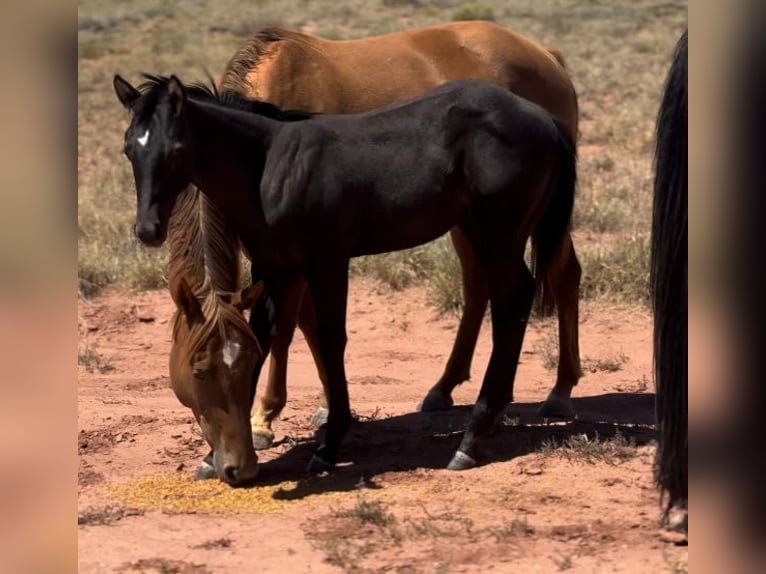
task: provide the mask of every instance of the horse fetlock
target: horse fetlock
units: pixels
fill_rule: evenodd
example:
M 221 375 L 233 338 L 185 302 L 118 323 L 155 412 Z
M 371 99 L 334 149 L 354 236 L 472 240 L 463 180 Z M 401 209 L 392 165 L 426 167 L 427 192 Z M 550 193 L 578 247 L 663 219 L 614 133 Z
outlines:
M 421 412 L 427 412 L 443 410 L 447 410 L 453 406 L 454 402 L 450 394 L 435 388 L 429 391 L 422 401 L 418 405 L 417 410 Z
M 267 428 L 252 429 L 252 437 L 253 445 L 255 450 L 264 450 L 270 448 L 274 442 L 275 436 L 274 432 Z
M 572 419 L 576 418 L 576 412 L 572 401 L 570 397 L 556 394 L 553 390 L 544 403 L 540 407 L 537 412 L 538 415 L 547 418 Z
M 324 472 L 330 472 L 335 467 L 334 456 L 332 461 L 326 460 L 324 456 L 321 454 L 322 448 L 320 448 L 314 454 L 306 467 L 306 472 L 313 474 L 320 474 Z

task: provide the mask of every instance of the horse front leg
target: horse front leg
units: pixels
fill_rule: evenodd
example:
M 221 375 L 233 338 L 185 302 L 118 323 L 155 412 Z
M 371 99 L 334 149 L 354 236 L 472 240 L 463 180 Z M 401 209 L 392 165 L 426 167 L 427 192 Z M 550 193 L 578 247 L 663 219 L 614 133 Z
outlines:
M 323 262 L 315 267 L 314 271 L 307 276 L 310 291 L 314 304 L 316 323 L 317 347 L 326 375 L 326 390 L 329 410 L 324 440 L 313 456 L 307 467 L 307 471 L 315 473 L 331 470 L 335 465 L 339 447 L 351 423 L 351 416 L 347 383 L 344 364 L 344 355 L 347 338 L 345 325 L 348 288 L 348 260 L 341 262 Z
M 269 285 L 269 291 L 275 307 L 275 320 L 271 348 L 271 357 L 269 373 L 265 390 L 261 397 L 259 407 L 251 419 L 251 430 L 255 450 L 262 450 L 270 447 L 273 443 L 275 435 L 272 429 L 272 423 L 279 415 L 285 406 L 287 398 L 286 377 L 289 347 L 293 338 L 302 296 L 305 290 L 305 283 L 301 278 L 281 285 Z

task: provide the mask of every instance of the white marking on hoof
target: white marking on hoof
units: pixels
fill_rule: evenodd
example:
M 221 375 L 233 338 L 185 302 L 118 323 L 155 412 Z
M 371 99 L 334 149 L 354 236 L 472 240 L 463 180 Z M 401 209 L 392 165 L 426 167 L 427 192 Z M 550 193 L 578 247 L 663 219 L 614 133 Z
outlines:
M 239 343 L 233 342 L 229 342 L 224 346 L 223 351 L 223 360 L 226 365 L 230 368 L 236 359 L 239 353 L 240 347 Z
M 143 136 L 137 138 L 137 142 L 143 147 L 147 145 L 150 133 L 149 129 L 147 129 Z
M 454 455 L 447 467 L 448 470 L 466 470 L 474 467 L 477 465 L 477 461 L 472 457 L 461 451 L 457 450 Z

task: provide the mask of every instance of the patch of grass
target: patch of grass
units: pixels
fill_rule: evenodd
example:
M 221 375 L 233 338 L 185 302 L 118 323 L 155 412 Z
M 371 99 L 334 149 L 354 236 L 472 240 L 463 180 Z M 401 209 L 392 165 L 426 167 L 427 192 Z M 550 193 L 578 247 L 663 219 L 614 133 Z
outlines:
M 554 370 L 558 367 L 559 361 L 559 346 L 558 329 L 557 325 L 553 325 L 545 329 L 543 336 L 537 342 L 535 346 L 535 351 L 540 355 L 543 365 L 546 370 Z
M 620 232 L 626 224 L 631 225 L 635 211 L 625 197 L 625 189 L 618 188 L 599 194 L 590 194 L 578 197 L 575 203 L 575 210 L 573 218 L 573 225 L 575 229 L 585 228 L 596 233 Z
M 578 255 L 582 268 L 582 277 L 580 291 L 582 299 L 600 299 L 621 302 L 649 304 L 649 257 L 650 253 L 649 232 L 645 231 L 621 239 L 613 244 L 603 246 L 579 245 Z
M 337 510 L 333 513 L 335 517 L 340 517 L 351 518 L 360 524 L 373 524 L 380 527 L 391 526 L 395 521 L 395 517 L 390 513 L 386 511 L 386 507 L 382 502 L 375 500 L 370 500 L 359 497 L 352 509 Z
M 93 373 L 97 371 L 102 374 L 105 374 L 114 370 L 115 368 L 113 364 L 109 360 L 92 348 L 88 346 L 85 350 L 78 353 L 78 365 L 84 366 L 87 371 Z
M 671 574 L 688 574 L 688 559 L 678 559 L 669 563 L 669 570 Z
M 149 559 L 141 559 L 135 562 L 124 563 L 116 572 L 132 572 L 136 571 L 143 572 L 155 572 L 159 574 L 211 574 L 211 571 L 203 564 L 197 564 L 184 561 L 161 558 L 153 558 Z
M 503 524 L 499 529 L 493 530 L 493 533 L 499 541 L 507 541 L 522 536 L 528 536 L 534 534 L 535 530 L 529 523 L 525 516 L 512 518 L 512 520 Z
M 452 15 L 452 21 L 472 21 L 477 20 L 494 21 L 495 18 L 493 9 L 489 6 L 477 3 L 469 3 L 455 10 Z
M 573 435 L 560 442 L 553 438 L 545 440 L 542 444 L 539 452 L 546 456 L 560 456 L 571 462 L 594 464 L 598 462 L 614 465 L 630 460 L 636 456 L 636 445 L 634 440 L 627 438 L 618 431 L 612 438 L 600 439 L 597 432 L 593 439 L 584 433 Z
M 227 538 L 219 538 L 221 539 L 216 539 L 192 546 L 192 548 L 207 549 L 223 548 L 227 548 L 231 547 L 232 543 L 231 539 Z
M 139 516 L 144 514 L 143 510 L 125 508 L 118 506 L 106 506 L 101 508 L 89 508 L 78 514 L 78 526 L 109 525 L 129 516 Z
M 471 519 L 455 511 L 447 510 L 435 513 L 431 513 L 424 505 L 421 505 L 425 517 L 416 517 L 410 516 L 405 519 L 406 528 L 408 537 L 412 538 L 421 537 L 433 537 L 437 538 L 452 537 L 464 537 L 472 531 L 474 523 Z
M 620 371 L 625 363 L 629 361 L 629 357 L 621 350 L 621 351 L 597 358 L 583 358 L 583 370 L 593 373 L 600 372 L 616 372 Z
M 570 555 L 565 555 L 561 554 L 558 556 L 553 558 L 553 559 L 557 566 L 559 571 L 565 571 L 570 569 L 573 567 L 573 563 L 572 559 Z

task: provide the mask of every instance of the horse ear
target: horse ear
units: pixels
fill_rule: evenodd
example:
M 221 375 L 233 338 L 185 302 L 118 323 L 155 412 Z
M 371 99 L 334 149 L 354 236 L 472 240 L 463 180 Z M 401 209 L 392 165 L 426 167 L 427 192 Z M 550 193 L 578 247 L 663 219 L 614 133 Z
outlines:
M 186 100 L 186 91 L 180 80 L 174 75 L 172 75 L 169 80 L 167 86 L 168 92 L 173 109 L 176 115 L 179 115 L 182 110 Z
M 123 105 L 126 108 L 130 110 L 133 106 L 140 96 L 140 92 L 132 86 L 117 73 L 114 77 L 113 82 L 114 89 L 119 100 Z
M 177 307 L 190 320 L 194 320 L 202 317 L 202 309 L 200 304 L 192 289 L 183 277 L 170 286 L 171 296 Z
M 251 309 L 257 303 L 264 291 L 264 281 L 260 281 L 255 284 L 249 286 L 236 292 L 232 295 L 230 303 L 239 310 L 243 311 L 247 309 Z

